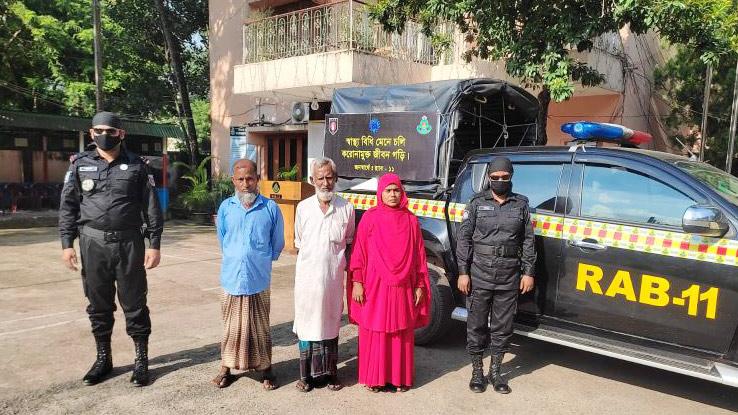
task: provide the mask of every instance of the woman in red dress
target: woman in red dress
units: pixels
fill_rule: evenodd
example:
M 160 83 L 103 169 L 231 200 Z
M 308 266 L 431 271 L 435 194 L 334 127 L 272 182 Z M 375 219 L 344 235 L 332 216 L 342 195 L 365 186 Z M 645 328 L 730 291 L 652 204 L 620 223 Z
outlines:
M 359 382 L 374 392 L 380 391 L 388 384 L 395 386 L 398 391 L 406 392 L 414 383 L 414 330 L 429 324 L 430 287 L 423 240 L 417 217 L 407 209 L 408 201 L 399 177 L 393 173 L 380 177 L 377 194 L 377 204 L 363 215 L 358 227 L 350 263 L 349 306 L 349 316 L 359 327 Z

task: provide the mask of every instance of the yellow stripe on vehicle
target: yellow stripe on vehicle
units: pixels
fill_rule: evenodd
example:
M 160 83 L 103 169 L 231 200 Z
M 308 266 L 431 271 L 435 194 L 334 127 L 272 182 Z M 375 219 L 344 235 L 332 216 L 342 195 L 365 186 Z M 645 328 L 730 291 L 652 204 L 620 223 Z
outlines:
M 587 238 L 591 238 L 606 246 L 634 251 L 735 266 L 738 266 L 738 240 L 709 238 L 698 235 L 681 232 L 659 230 L 587 220 L 566 218 L 561 226 L 562 239 L 580 240 Z M 536 221 L 536 229 L 538 225 L 551 227 L 546 216 L 536 214 L 532 219 Z
M 444 209 L 445 205 L 445 201 L 418 199 L 412 198 L 408 200 L 408 207 L 411 212 L 418 216 L 445 220 Z M 337 193 L 342 197 L 352 204 L 355 209 L 366 210 L 376 205 L 376 196 L 352 193 Z
M 728 265 L 738 266 L 738 241 L 727 239 L 716 239 L 682 232 L 666 231 L 580 219 L 564 218 L 556 215 L 532 214 L 531 217 L 536 235 L 558 239 L 577 240 L 588 238 L 594 239 L 599 243 L 610 247 L 674 257 Z M 445 220 L 444 209 L 445 201 L 410 198 L 408 206 L 411 212 L 418 216 Z M 357 209 L 366 210 L 376 205 L 376 196 L 353 193 L 338 193 Z M 465 204 L 457 203 L 450 203 L 448 209 L 449 221 L 462 222 Z

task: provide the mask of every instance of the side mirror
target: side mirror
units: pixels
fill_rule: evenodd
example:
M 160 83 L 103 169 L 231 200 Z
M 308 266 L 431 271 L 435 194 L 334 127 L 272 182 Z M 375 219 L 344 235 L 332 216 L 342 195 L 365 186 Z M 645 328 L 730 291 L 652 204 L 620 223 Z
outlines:
M 728 231 L 729 227 L 727 222 L 724 218 L 722 212 L 716 208 L 696 205 L 688 208 L 683 215 L 683 230 L 688 233 L 696 234 L 709 237 L 721 237 Z

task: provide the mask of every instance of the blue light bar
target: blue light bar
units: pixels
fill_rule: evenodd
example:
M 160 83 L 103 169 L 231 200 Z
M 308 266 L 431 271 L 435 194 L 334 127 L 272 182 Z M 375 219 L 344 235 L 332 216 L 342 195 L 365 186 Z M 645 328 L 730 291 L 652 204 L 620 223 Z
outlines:
M 627 143 L 637 145 L 650 141 L 652 137 L 650 134 L 630 129 L 621 125 L 606 123 L 579 121 L 580 122 L 568 123 L 561 125 L 561 131 L 570 135 L 577 141 L 602 141 L 618 143 Z

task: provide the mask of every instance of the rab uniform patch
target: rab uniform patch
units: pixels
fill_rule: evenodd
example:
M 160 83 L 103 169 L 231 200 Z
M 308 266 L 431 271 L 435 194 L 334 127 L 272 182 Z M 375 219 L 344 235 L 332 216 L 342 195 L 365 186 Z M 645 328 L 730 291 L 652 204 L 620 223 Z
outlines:
M 83 191 L 87 191 L 88 192 L 94 189 L 95 185 L 95 182 L 91 179 L 86 179 L 81 182 L 81 187 Z

